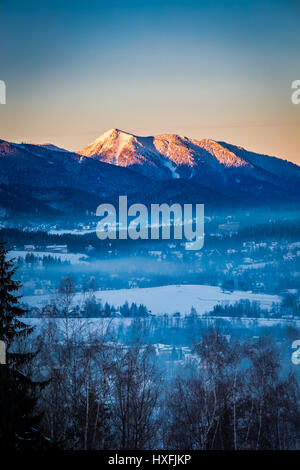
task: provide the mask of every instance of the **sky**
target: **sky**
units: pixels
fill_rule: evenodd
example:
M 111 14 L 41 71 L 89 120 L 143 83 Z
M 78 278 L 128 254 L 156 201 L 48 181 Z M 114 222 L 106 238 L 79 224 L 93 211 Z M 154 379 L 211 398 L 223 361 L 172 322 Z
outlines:
M 17 142 L 51 143 L 72 150 L 81 149 L 108 129 L 117 128 L 139 135 L 174 133 L 198 139 L 207 138 L 229 142 L 257 152 L 277 156 L 300 164 L 300 105 L 291 103 L 292 82 L 300 78 L 300 2 L 296 0 L 171 0 L 110 0 L 106 1 L 48 0 L 32 1 L 0 0 L 0 79 L 6 82 L 6 105 L 0 105 L 0 138 Z

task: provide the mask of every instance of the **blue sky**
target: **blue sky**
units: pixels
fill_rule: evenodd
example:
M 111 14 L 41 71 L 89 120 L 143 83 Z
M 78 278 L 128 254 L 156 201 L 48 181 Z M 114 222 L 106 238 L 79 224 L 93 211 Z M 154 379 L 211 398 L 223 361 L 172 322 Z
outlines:
M 14 141 L 50 142 L 75 150 L 81 148 L 109 128 L 116 127 L 140 135 L 159 133 L 177 133 L 200 139 L 206 137 L 238 144 L 259 152 L 277 155 L 300 163 L 300 106 L 293 105 L 290 98 L 292 81 L 300 78 L 300 30 L 299 26 L 300 6 L 298 1 L 263 0 L 159 1 L 70 1 L 62 0 L 30 1 L 0 0 L 1 33 L 0 79 L 5 80 L 7 88 L 7 104 L 0 107 L 1 138 Z

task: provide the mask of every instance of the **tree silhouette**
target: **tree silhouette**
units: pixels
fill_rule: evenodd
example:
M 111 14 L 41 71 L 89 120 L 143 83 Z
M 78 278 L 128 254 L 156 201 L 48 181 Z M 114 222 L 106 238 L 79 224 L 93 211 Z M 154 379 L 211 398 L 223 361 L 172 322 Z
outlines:
M 47 441 L 38 430 L 40 415 L 35 412 L 38 394 L 46 382 L 34 382 L 25 372 L 36 353 L 32 352 L 19 352 L 16 346 L 16 342 L 20 342 L 31 334 L 34 329 L 20 320 L 27 312 L 19 304 L 20 297 L 17 293 L 21 285 L 13 279 L 16 269 L 12 260 L 7 260 L 7 250 L 4 249 L 4 245 L 0 243 L 0 338 L 6 345 L 6 364 L 0 364 L 0 448 L 7 450 L 18 449 L 38 449 L 47 447 Z

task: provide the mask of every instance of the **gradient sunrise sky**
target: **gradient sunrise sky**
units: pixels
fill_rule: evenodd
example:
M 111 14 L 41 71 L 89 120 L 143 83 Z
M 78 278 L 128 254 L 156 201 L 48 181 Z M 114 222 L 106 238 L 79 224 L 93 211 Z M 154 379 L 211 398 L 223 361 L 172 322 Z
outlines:
M 7 84 L 7 105 L 0 105 L 0 137 L 9 141 L 48 142 L 73 150 L 81 148 L 110 128 L 118 128 L 139 135 L 149 135 L 161 133 L 175 133 L 201 139 L 205 137 L 237 144 L 254 151 L 278 156 L 300 164 L 300 106 L 291 103 L 291 82 L 300 78 L 300 2 L 296 0 L 197 0 L 139 0 L 82 1 L 60 0 L 31 1 L 0 0 L 0 42 L 1 46 L 0 77 Z

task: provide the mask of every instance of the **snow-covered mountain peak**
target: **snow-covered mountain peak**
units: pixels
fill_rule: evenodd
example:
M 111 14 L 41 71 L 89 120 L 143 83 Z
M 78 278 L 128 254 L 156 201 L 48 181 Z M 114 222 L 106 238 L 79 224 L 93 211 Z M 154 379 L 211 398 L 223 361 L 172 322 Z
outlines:
M 239 167 L 252 166 L 248 162 L 244 160 L 231 151 L 229 150 L 218 142 L 210 139 L 203 139 L 197 142 L 199 146 L 207 151 L 217 159 L 219 163 L 227 167 Z
M 133 136 L 133 135 L 118 129 L 111 129 L 99 137 L 86 147 L 80 151 L 78 153 L 84 156 L 89 157 L 97 157 L 103 161 L 114 164 L 122 166 L 129 166 L 125 165 L 119 163 L 119 157 L 122 152 L 128 152 L 129 148 L 133 151 L 132 146 L 137 137 Z
M 123 166 L 128 166 L 143 162 L 145 164 L 145 157 L 150 161 L 157 160 L 158 157 L 169 160 L 177 165 L 184 165 L 192 167 L 202 158 L 203 162 L 203 150 L 206 151 L 206 159 L 217 159 L 218 163 L 227 167 L 237 167 L 250 166 L 250 164 L 216 141 L 209 139 L 203 139 L 199 141 L 175 134 L 162 134 L 146 137 L 140 137 L 118 129 L 110 129 L 77 153 L 89 157 L 96 157 L 103 161 Z
M 56 195 L 59 187 L 61 200 L 66 201 L 70 197 L 70 191 L 77 195 L 77 189 L 83 193 L 76 202 L 76 207 L 82 196 L 90 202 L 90 196 L 84 196 L 86 192 L 106 198 L 116 194 L 135 194 L 147 202 L 175 201 L 219 204 L 236 203 L 236 201 L 273 203 L 275 201 L 282 203 L 290 201 L 299 201 L 300 175 L 300 167 L 283 159 L 255 153 L 234 145 L 209 139 L 198 140 L 175 134 L 164 134 L 142 137 L 116 129 L 111 129 L 99 137 L 78 153 L 65 151 L 50 144 L 19 144 L 0 140 L 0 184 L 20 185 L 37 188 L 52 188 Z M 96 207 L 94 198 L 92 204 Z
M 191 180 L 211 187 L 223 189 L 231 194 L 239 193 L 246 187 L 259 194 L 268 185 L 283 186 L 287 183 L 297 191 L 296 178 L 300 178 L 300 168 L 281 159 L 258 154 L 234 145 L 206 138 L 199 140 L 176 134 L 163 134 L 142 137 L 117 129 L 111 129 L 102 135 L 78 153 L 84 156 L 122 167 L 127 167 L 154 180 L 167 180 L 176 179 Z

